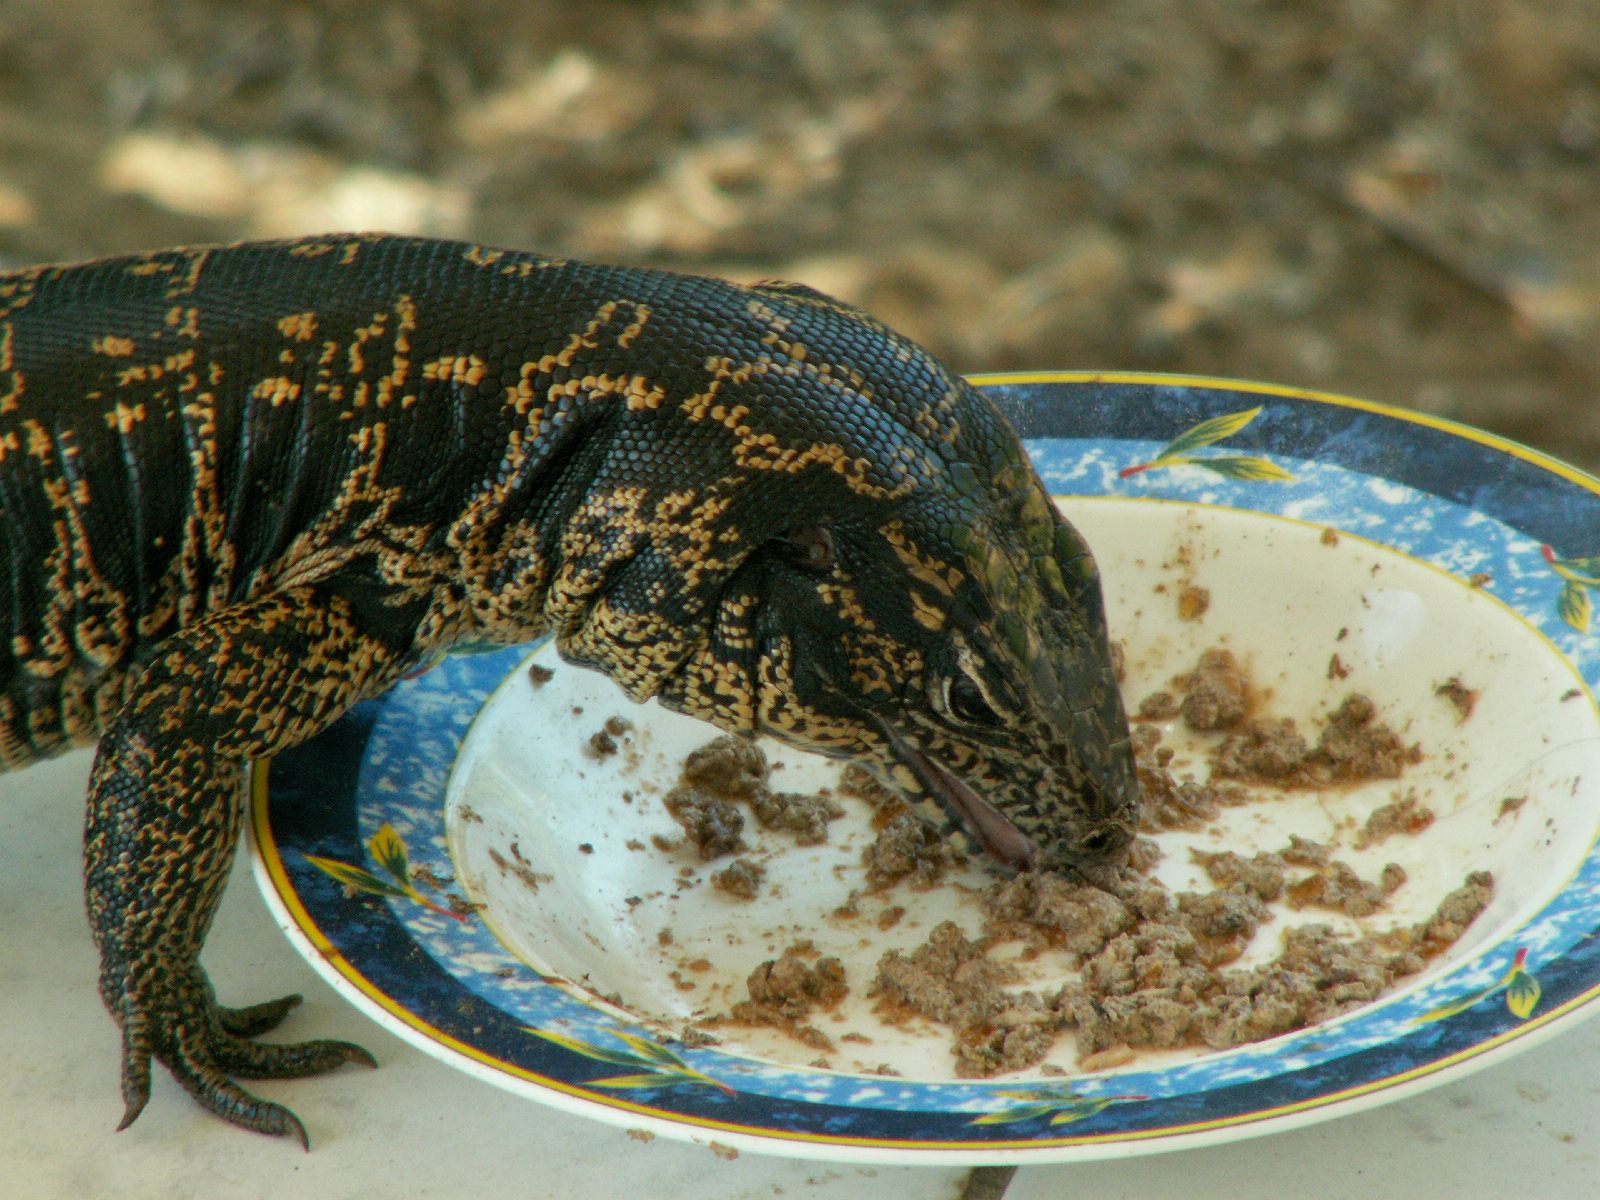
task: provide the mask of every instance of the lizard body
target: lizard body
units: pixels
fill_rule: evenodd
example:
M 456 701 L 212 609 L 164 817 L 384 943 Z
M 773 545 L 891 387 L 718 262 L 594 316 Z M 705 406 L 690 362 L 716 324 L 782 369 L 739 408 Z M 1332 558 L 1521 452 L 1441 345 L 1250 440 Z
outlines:
M 238 789 L 247 763 L 302 741 L 412 669 L 465 642 L 518 643 L 550 632 L 567 659 L 605 671 L 635 700 L 650 697 L 728 729 L 863 761 L 910 794 L 942 802 L 1000 859 L 1066 870 L 1115 858 L 1131 839 L 1138 797 L 1092 557 L 1054 508 L 1006 422 L 982 396 L 917 347 L 854 309 L 796 284 L 757 285 L 559 260 L 459 243 L 387 237 L 336 237 L 194 249 L 0 274 L 0 761 L 7 770 L 98 737 L 85 831 L 86 898 L 102 961 L 100 992 L 122 1031 L 125 1126 L 145 1104 L 154 1057 L 208 1108 L 250 1129 L 306 1136 L 291 1112 L 243 1091 L 234 1078 L 308 1074 L 368 1056 L 348 1043 L 258 1044 L 295 998 L 234 1010 L 218 1006 L 198 958 L 238 838 Z

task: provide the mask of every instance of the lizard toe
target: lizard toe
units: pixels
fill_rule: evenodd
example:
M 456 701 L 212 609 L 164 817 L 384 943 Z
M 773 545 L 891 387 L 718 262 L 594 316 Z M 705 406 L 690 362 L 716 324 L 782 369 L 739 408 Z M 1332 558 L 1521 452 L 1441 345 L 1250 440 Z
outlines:
M 302 1003 L 302 995 L 292 994 L 274 1000 L 242 1008 L 233 1008 L 217 1005 L 216 1013 L 220 1026 L 226 1033 L 243 1038 L 255 1037 L 278 1026 L 292 1009 Z
M 349 1062 L 375 1068 L 378 1062 L 364 1047 L 352 1043 L 326 1039 L 295 1043 L 259 1043 L 233 1038 L 224 1038 L 214 1045 L 213 1052 L 219 1067 L 230 1075 L 246 1078 L 300 1078 L 328 1072 Z

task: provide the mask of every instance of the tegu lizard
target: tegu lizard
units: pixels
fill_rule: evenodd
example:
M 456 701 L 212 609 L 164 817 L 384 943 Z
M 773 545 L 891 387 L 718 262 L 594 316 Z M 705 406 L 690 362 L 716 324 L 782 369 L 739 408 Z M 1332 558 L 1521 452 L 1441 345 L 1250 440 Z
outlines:
M 211 1112 L 256 1131 L 306 1137 L 291 1111 L 251 1095 L 235 1079 L 308 1075 L 371 1056 L 347 1042 L 258 1043 L 299 998 L 224 1008 L 198 960 L 239 836 L 241 782 L 249 763 L 311 737 L 349 708 L 462 642 L 517 643 L 552 634 L 565 659 L 606 672 L 634 700 L 650 698 L 724 728 L 862 762 L 914 798 L 939 803 L 1001 862 L 1066 871 L 1118 859 L 1134 835 L 1138 788 L 1093 558 L 1057 509 L 993 404 L 923 350 L 856 309 L 798 284 L 739 286 L 716 279 L 581 263 L 446 241 L 354 236 L 171 251 L 0 274 L 0 766 L 10 770 L 97 737 L 87 805 L 84 878 L 104 1001 L 121 1030 L 124 1127 L 146 1104 L 153 1058 Z

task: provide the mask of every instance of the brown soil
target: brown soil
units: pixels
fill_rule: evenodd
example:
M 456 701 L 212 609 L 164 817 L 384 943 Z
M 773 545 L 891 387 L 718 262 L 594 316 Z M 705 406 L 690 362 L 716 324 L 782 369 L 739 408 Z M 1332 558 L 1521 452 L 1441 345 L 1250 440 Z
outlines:
M 288 0 L 12 0 L 0 25 L 0 265 L 83 257 L 167 244 L 360 226 L 460 236 L 560 253 L 757 277 L 795 277 L 862 303 L 966 371 L 1066 366 L 1219 373 L 1342 391 L 1482 424 L 1593 468 L 1600 465 L 1600 202 L 1600 29 L 1591 0 L 1457 0 L 1450 4 L 1129 0 L 1099 5 L 983 5 L 974 0 L 918 0 L 895 6 L 706 1 L 548 5 L 482 0 L 467 21 L 453 0 L 354 0 L 324 9 Z

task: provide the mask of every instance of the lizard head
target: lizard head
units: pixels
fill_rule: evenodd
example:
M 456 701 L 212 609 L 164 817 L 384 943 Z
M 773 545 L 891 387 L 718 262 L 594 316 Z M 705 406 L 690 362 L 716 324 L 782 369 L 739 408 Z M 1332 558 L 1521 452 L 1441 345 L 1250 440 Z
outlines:
M 856 755 L 905 794 L 937 804 L 993 857 L 1012 866 L 1077 871 L 1122 859 L 1137 827 L 1138 790 L 1128 730 L 1107 633 L 1099 578 L 1087 544 L 1059 514 L 1020 453 L 987 479 L 960 463 L 947 472 L 968 503 L 906 504 L 887 519 L 859 524 L 838 517 L 800 525 L 786 534 L 768 562 L 755 644 L 767 646 L 766 693 L 755 705 L 764 731 L 816 750 Z
M 664 703 L 736 731 L 766 733 L 802 748 L 857 760 L 914 800 L 936 803 L 993 856 L 1011 865 L 1075 872 L 1122 859 L 1137 826 L 1138 791 L 1128 727 L 1115 675 L 1096 565 L 1084 541 L 1058 513 L 1015 436 L 986 398 L 945 376 L 953 436 L 872 447 L 872 454 L 816 471 L 814 485 L 747 510 L 743 529 L 767 528 L 722 586 L 702 642 L 658 692 Z M 852 477 L 850 461 L 873 463 L 874 469 Z M 904 463 L 904 472 L 875 470 L 884 461 Z

